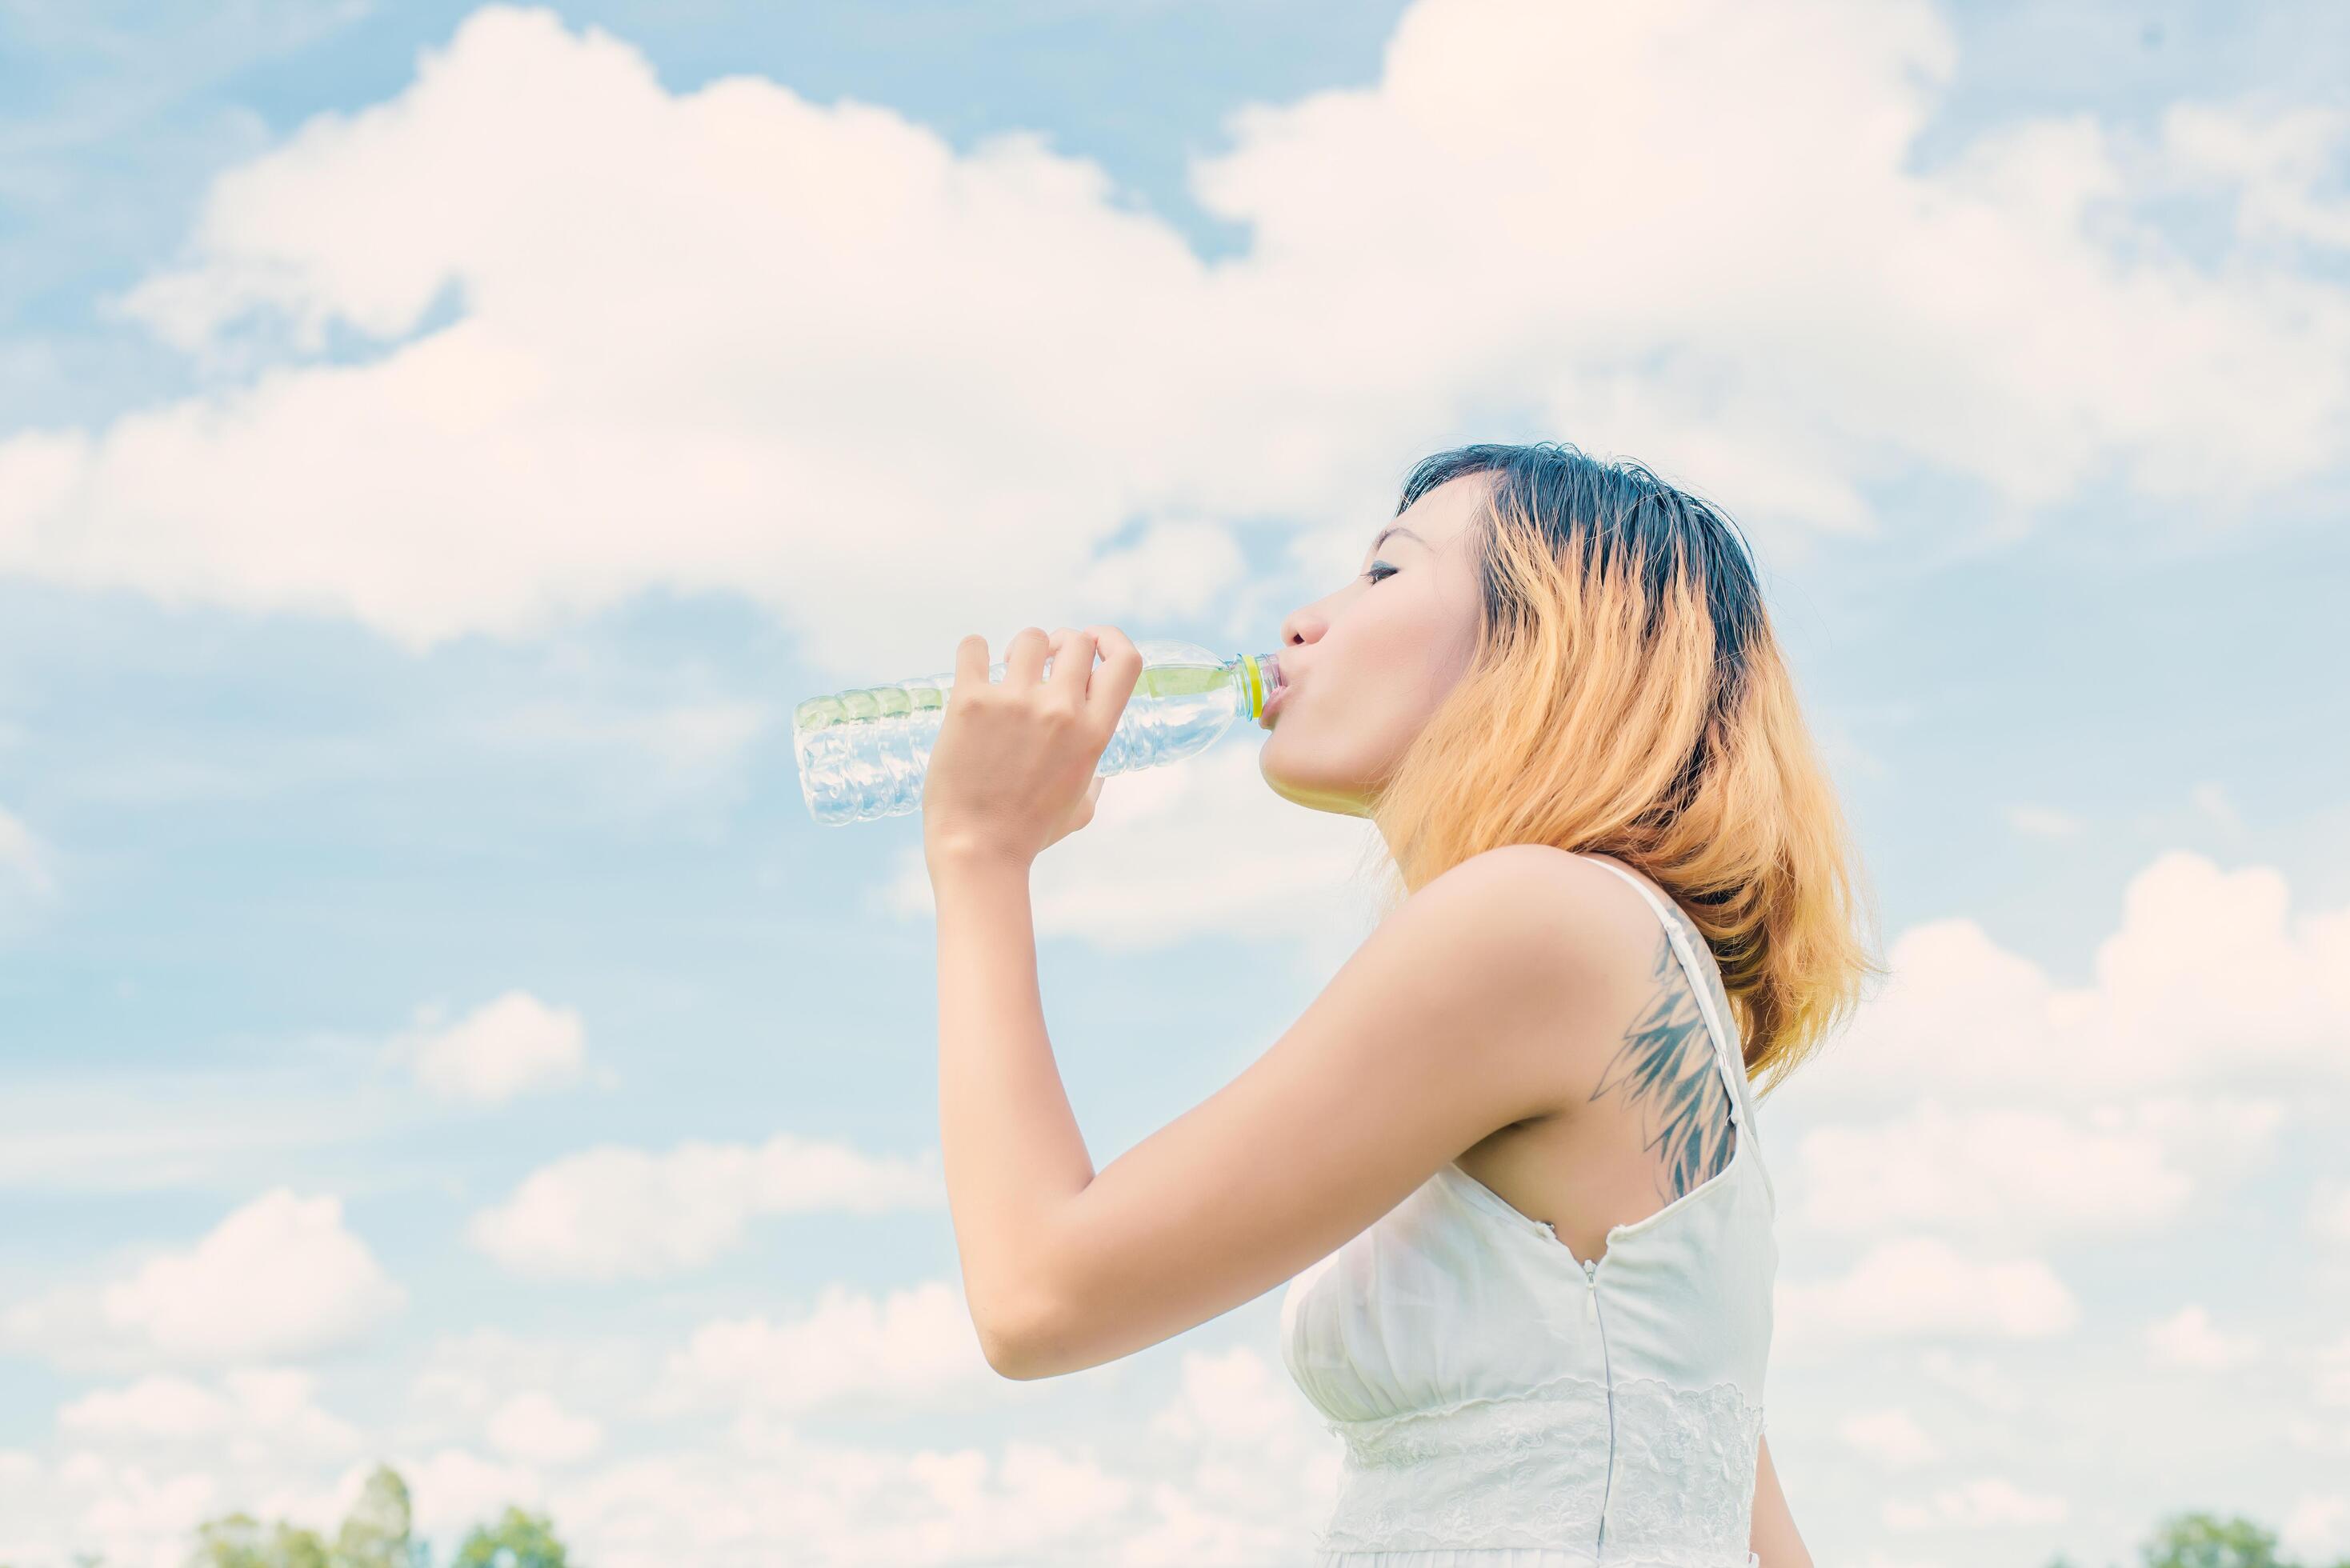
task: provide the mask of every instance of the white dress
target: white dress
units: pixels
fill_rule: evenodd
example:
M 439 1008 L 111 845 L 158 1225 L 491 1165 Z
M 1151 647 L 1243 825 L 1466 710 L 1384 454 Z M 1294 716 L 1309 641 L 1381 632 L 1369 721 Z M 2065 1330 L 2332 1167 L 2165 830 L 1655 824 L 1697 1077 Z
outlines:
M 1314 1542 L 1318 1568 L 1761 1568 L 1748 1546 L 1777 1258 L 1773 1196 L 1752 1133 L 1752 1102 L 1719 973 L 1700 935 L 1677 908 L 1620 866 L 1600 859 L 1638 888 L 1658 914 L 1691 985 L 1734 1106 L 1732 1157 L 1723 1168 L 1650 1217 L 1610 1229 L 1603 1255 L 1588 1262 L 1454 1163 L 1442 1168 L 1381 1219 L 1291 1280 L 1282 1300 L 1284 1365 L 1346 1449 L 1334 1517 Z

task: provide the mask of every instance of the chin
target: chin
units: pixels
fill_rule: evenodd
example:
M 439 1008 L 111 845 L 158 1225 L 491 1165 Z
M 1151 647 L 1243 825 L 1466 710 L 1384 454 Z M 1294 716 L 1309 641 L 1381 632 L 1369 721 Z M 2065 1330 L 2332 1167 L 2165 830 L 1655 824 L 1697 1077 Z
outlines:
M 1359 784 L 1349 780 L 1327 779 L 1296 773 L 1272 763 L 1266 754 L 1273 745 L 1271 739 L 1259 752 L 1260 773 L 1273 791 L 1281 797 L 1309 809 L 1337 815 L 1367 816 L 1370 814 L 1366 794 Z

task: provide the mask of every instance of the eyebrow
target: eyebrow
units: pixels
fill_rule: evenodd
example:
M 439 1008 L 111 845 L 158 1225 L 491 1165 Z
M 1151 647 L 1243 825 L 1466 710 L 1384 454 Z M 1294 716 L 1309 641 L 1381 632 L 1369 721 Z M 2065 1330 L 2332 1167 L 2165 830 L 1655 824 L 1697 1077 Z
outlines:
M 1426 540 L 1406 525 L 1393 524 L 1383 530 L 1375 539 L 1370 548 L 1375 551 L 1391 536 L 1399 535 L 1407 536 L 1422 545 L 1423 548 L 1430 548 Z

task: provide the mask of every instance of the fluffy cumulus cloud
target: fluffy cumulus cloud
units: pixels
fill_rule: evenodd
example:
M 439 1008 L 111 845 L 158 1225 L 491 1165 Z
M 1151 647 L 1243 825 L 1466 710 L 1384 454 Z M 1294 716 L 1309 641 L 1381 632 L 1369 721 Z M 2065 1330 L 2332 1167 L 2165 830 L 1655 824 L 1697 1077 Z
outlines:
M 1032 880 L 1033 912 L 1039 937 L 1080 937 L 1091 947 L 1134 953 L 1259 927 L 1297 939 L 1291 949 L 1300 972 L 1326 980 L 1358 946 L 1375 924 L 1384 845 L 1367 821 L 1331 814 L 1302 812 L 1265 788 L 1256 747 L 1218 747 L 1175 766 L 1120 774 L 1106 781 L 1093 822 L 1038 860 Z M 918 846 L 903 851 L 892 877 L 871 896 L 883 912 L 926 922 L 934 918 L 934 890 Z
M 1842 1035 L 1772 1101 L 1788 1148 L 1779 1158 L 1789 1231 L 1810 1254 L 1832 1241 L 1867 1249 L 1840 1278 L 1799 1272 L 1783 1302 L 1858 1334 L 2053 1333 L 2071 1323 L 2070 1290 L 2029 1248 L 2162 1233 L 2212 1210 L 2220 1195 L 2273 1165 L 2282 1140 L 2350 1090 L 2350 908 L 2295 911 L 2285 877 L 2269 867 L 2226 869 L 2201 855 L 2173 851 L 2146 866 L 2124 889 L 2118 928 L 2098 946 L 2090 981 L 2065 986 L 1962 918 L 1913 927 L 1891 945 L 1888 979 Z M 2324 1232 L 2333 1221 L 2328 1191 L 2309 1198 L 2310 1228 Z M 2174 1366 L 2193 1359 L 2187 1328 L 2162 1341 Z
M 1885 1469 L 1898 1470 L 1927 1463 L 1941 1458 L 1941 1449 L 1905 1408 L 1887 1407 L 1853 1412 L 1837 1423 L 1837 1436 L 1846 1443 Z
M 544 1466 L 557 1466 L 575 1462 L 592 1454 L 603 1440 L 602 1426 L 591 1418 L 571 1413 L 549 1395 L 536 1390 L 517 1395 L 502 1404 L 490 1417 L 486 1429 L 491 1441 L 501 1452 L 519 1461 Z
M 1825 1126 L 1805 1135 L 1794 1151 L 1800 1169 L 1801 1220 L 1828 1230 L 1863 1233 L 1910 1223 L 1927 1223 L 1987 1236 L 2096 1234 L 2147 1231 L 2174 1220 L 2203 1179 L 2241 1169 L 2257 1161 L 2285 1113 L 2276 1101 L 2197 1101 L 2168 1096 L 2071 1114 L 2024 1105 L 1952 1108 L 1929 1098 L 1880 1121 Z
M 1920 1084 L 1944 1097 L 1995 1104 L 2010 1096 L 2074 1109 L 2163 1091 L 2251 1096 L 2263 1088 L 2293 1095 L 2313 1084 L 2350 1086 L 2350 907 L 2294 912 L 2287 878 L 2272 867 L 2223 867 L 2201 854 L 2173 850 L 2133 876 L 2123 894 L 2119 927 L 2098 945 L 2089 983 L 2065 987 L 2027 959 L 2000 948 L 1976 922 L 1961 918 L 1929 922 L 1907 930 L 1890 947 L 1891 978 L 1849 1031 L 1804 1072 L 1803 1097 L 1808 1105 L 1874 1105 L 1911 1098 Z
M 1818 1282 L 1781 1282 L 1776 1298 L 1774 1353 L 1800 1358 L 1862 1340 L 1916 1338 L 2037 1338 L 2069 1331 L 2080 1319 L 2077 1298 L 2041 1259 L 2018 1256 L 1981 1258 L 1962 1253 L 1939 1238 L 1920 1236 L 1888 1240 L 1875 1246 L 1843 1274 Z
M 2340 114 L 2196 103 L 2139 134 L 2078 115 L 2010 122 L 1934 161 L 1918 151 L 1959 67 L 1952 33 L 1929 4 L 1815 0 L 1761 12 L 1723 0 L 1618 7 L 1530 0 L 1422 0 L 1401 16 L 1375 82 L 1235 111 L 1226 148 L 1191 163 L 1194 198 L 1250 237 L 1239 257 L 1209 264 L 1090 163 L 1015 131 L 962 151 L 889 109 L 739 75 L 672 94 L 627 42 L 533 9 L 477 11 L 385 102 L 321 118 L 214 182 L 181 261 L 129 291 L 124 308 L 212 368 L 218 389 L 88 428 L 28 429 L 0 443 L 0 571 L 241 606 L 348 615 L 417 646 L 474 630 L 515 634 L 653 586 L 745 592 L 786 617 L 837 674 L 941 668 L 940 626 L 1160 614 L 1224 599 L 1252 613 L 1230 519 L 1286 516 L 1312 573 L 1343 570 L 1408 457 L 1480 410 L 1508 409 L 1597 449 L 1640 454 L 1765 530 L 1871 530 L 1867 480 L 1921 469 L 1978 482 L 2012 523 L 2103 473 L 2223 521 L 2249 505 L 2251 475 L 2282 484 L 2341 464 L 2350 401 L 2350 296 L 2324 264 L 2342 219 L 2323 171 L 2350 139 Z M 2218 256 L 2183 254 L 2146 214 L 2183 199 L 2217 202 L 2234 224 Z M 320 354 L 335 329 L 381 344 L 361 363 Z
M 110 1365 L 129 1362 L 230 1363 L 307 1355 L 358 1340 L 399 1308 L 406 1295 L 344 1221 L 340 1200 L 331 1196 L 303 1197 L 278 1188 L 234 1210 L 188 1250 L 157 1254 L 120 1277 L 90 1290 L 68 1287 L 14 1307 L 0 1318 L 0 1337 L 68 1364 Z
M 2061 1522 L 2070 1511 L 2064 1498 L 2027 1490 L 2001 1476 L 1982 1476 L 1937 1490 L 1922 1500 L 1887 1499 L 1880 1514 L 1887 1526 L 1899 1532 L 1956 1527 L 1971 1530 Z
M 420 1084 L 436 1096 L 481 1104 L 496 1104 L 530 1091 L 576 1080 L 583 1071 L 586 1030 L 577 1012 L 551 1006 L 521 990 L 508 992 L 446 1026 L 422 1028 L 396 1038 L 390 1054 L 411 1065 Z
M 99 1387 L 65 1403 L 57 1413 L 59 1433 L 81 1442 L 111 1440 L 157 1444 L 229 1445 L 254 1456 L 287 1444 L 307 1457 L 353 1454 L 361 1447 L 361 1434 L 349 1423 L 319 1407 L 315 1399 L 317 1378 L 311 1372 L 284 1368 L 244 1368 L 229 1371 L 209 1384 L 173 1375 L 153 1375 L 120 1387 Z
M 340 1199 L 328 1196 L 305 1199 L 281 1188 L 233 1212 L 190 1251 L 160 1256 L 102 1293 L 99 1305 L 109 1324 L 142 1334 L 166 1354 L 200 1359 L 294 1355 L 317 1351 L 356 1338 L 400 1304 L 405 1293 L 389 1278 L 365 1244 L 344 1225 Z
M 986 1364 L 960 1291 L 941 1281 L 875 1295 L 828 1283 L 805 1315 L 779 1322 L 761 1315 L 704 1324 L 671 1359 L 661 1400 L 674 1408 L 707 1404 L 750 1405 L 790 1413 L 856 1402 L 920 1407 L 997 1378 Z
M 1783 1251 L 1773 1366 L 1800 1366 L 1809 1389 L 1793 1401 L 1851 1450 L 1914 1484 L 1881 1501 L 1877 1522 L 1929 1554 L 1978 1552 L 1981 1532 L 2068 1523 L 2069 1501 L 2050 1478 L 1982 1473 L 2019 1416 L 2043 1409 L 2068 1443 L 2106 1444 L 2135 1420 L 2157 1420 L 2214 1377 L 2282 1361 L 2301 1373 L 2282 1400 L 2231 1403 L 2227 1417 L 2248 1450 L 2282 1432 L 2328 1466 L 2350 1451 L 2350 1345 L 2333 1344 L 2324 1284 L 2238 1300 L 2111 1290 L 2112 1279 L 2174 1278 L 2178 1237 L 2263 1223 L 2283 1254 L 2332 1269 L 2341 1192 L 2320 1173 L 2350 1096 L 2350 909 L 2312 908 L 2278 870 L 2173 851 L 2131 876 L 2084 979 L 2068 984 L 1964 919 L 1918 924 L 1891 942 L 1888 978 L 1841 1035 L 1769 1101 L 1762 1130 L 1780 1192 Z
M 723 1444 L 650 1460 L 605 1464 L 552 1491 L 554 1503 L 575 1511 L 601 1563 L 653 1564 L 689 1550 L 695 1562 L 759 1563 L 786 1534 L 816 1560 L 1099 1562 L 1152 1564 L 1283 1562 L 1327 1514 L 1337 1480 L 1337 1442 L 1310 1418 L 1279 1366 L 1249 1346 L 1172 1354 L 1173 1390 L 1161 1403 L 1138 1407 L 1113 1442 L 1047 1442 L 1044 1433 L 1082 1429 L 1093 1400 L 1076 1383 L 1014 1384 L 977 1372 L 964 1384 L 969 1346 L 950 1350 L 956 1366 L 934 1363 L 931 1393 L 878 1369 L 879 1315 L 820 1308 L 799 1322 L 804 1333 L 834 1342 L 867 1391 L 845 1389 L 838 1376 L 807 1365 L 808 1342 L 777 1358 L 774 1334 L 747 1334 L 708 1371 L 748 1370 L 748 1387 L 710 1394 L 739 1410 Z M 927 1431 L 910 1446 L 888 1449 L 817 1442 L 803 1384 L 833 1390 L 852 1407 L 936 1411 L 948 1402 L 982 1410 L 991 1430 L 1015 1434 L 992 1448 L 932 1448 Z M 952 1340 L 943 1284 L 898 1294 L 900 1351 Z M 703 1340 L 669 1370 L 674 1379 L 714 1342 Z
M 2190 1303 L 2171 1315 L 2147 1325 L 2143 1338 L 2148 1355 L 2156 1364 L 2200 1371 L 2224 1371 L 2254 1360 L 2262 1352 L 2255 1336 L 2224 1332 L 2213 1324 L 2210 1313 L 2202 1305 Z
M 899 1208 L 942 1206 L 945 1193 L 933 1154 L 914 1161 L 868 1156 L 843 1146 L 779 1134 L 757 1147 L 691 1141 L 661 1155 L 610 1145 L 565 1157 L 530 1174 L 506 1200 L 475 1215 L 468 1229 L 472 1242 L 514 1272 L 540 1277 L 600 1280 L 654 1277 L 704 1264 L 737 1244 L 755 1216 L 819 1211 L 870 1214 Z

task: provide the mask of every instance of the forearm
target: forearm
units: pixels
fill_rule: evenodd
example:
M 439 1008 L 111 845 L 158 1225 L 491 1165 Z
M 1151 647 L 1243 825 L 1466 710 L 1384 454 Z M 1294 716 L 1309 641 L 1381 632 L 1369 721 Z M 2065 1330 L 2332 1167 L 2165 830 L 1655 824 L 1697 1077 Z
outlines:
M 1049 1304 L 1040 1245 L 1095 1174 L 1054 1058 L 1042 1013 L 1027 865 L 990 858 L 941 857 L 931 861 L 938 925 L 941 1157 L 968 1305 L 983 1336 L 1017 1333 Z
M 1758 1447 L 1757 1481 L 1752 1514 L 1749 1551 L 1759 1556 L 1764 1568 L 1814 1568 L 1813 1560 L 1797 1532 L 1765 1439 Z

